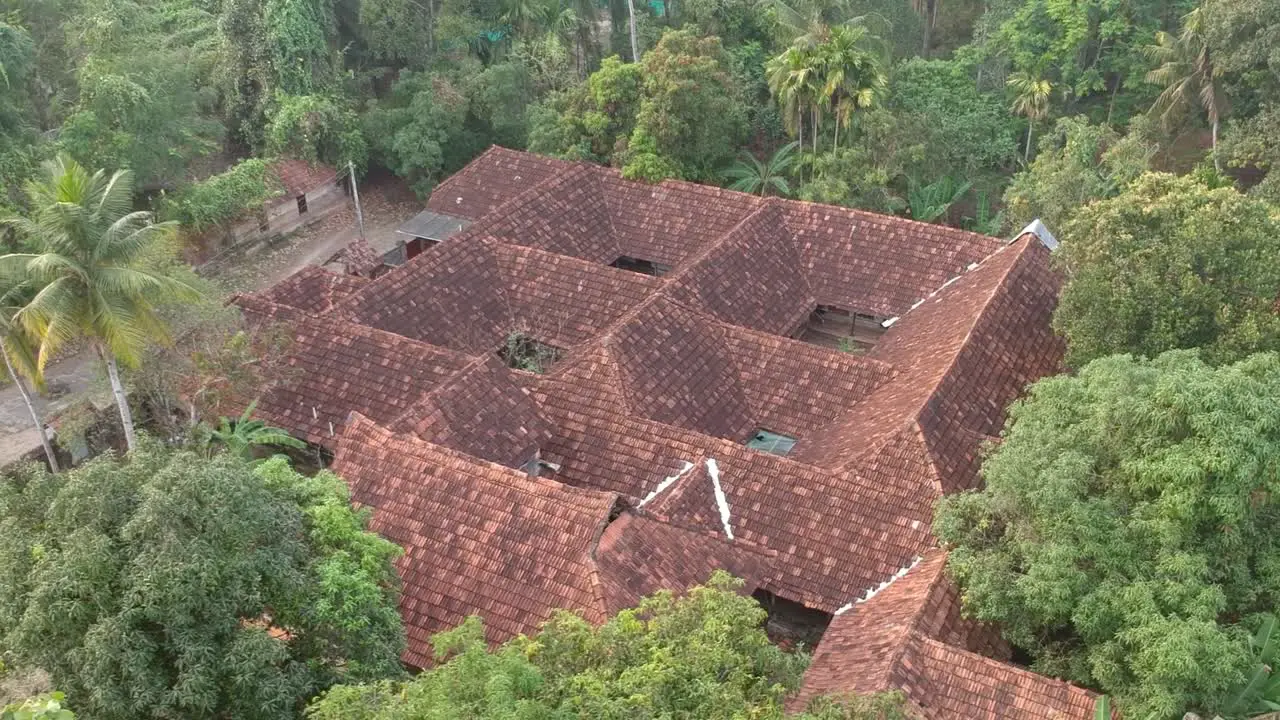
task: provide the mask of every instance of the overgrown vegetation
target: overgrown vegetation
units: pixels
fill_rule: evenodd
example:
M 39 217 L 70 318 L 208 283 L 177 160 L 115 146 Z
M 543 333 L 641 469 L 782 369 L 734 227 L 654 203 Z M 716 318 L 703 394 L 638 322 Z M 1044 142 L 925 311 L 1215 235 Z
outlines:
M 206 457 L 168 450 L 151 443 L 134 450 L 125 462 L 109 454 L 58 476 L 27 464 L 0 485 L 0 645 L 19 666 L 44 668 L 84 718 L 226 717 L 275 718 L 297 716 L 306 699 L 335 682 L 395 677 L 404 640 L 397 608 L 398 582 L 391 562 L 399 548 L 364 529 L 368 513 L 351 510 L 345 484 L 329 472 L 304 478 L 280 458 L 252 467 L 232 452 Z
M 175 223 L 196 234 L 237 219 L 279 191 L 265 168 L 279 155 L 395 174 L 422 196 L 493 143 L 611 166 L 644 182 L 677 178 L 882 212 L 1007 236 L 1040 217 L 1064 244 L 1056 260 L 1066 282 L 1054 324 L 1066 339 L 1073 375 L 1044 382 L 1016 412 L 1006 440 L 987 460 L 988 490 L 944 502 L 938 533 L 955 547 L 954 567 L 973 613 L 1005 622 L 1008 636 L 1043 669 L 1115 694 L 1125 716 L 1176 717 L 1186 709 L 1247 715 L 1227 700 L 1256 664 L 1247 640 L 1277 608 L 1264 532 L 1277 467 L 1269 455 L 1280 396 L 1268 377 L 1280 334 L 1276 319 L 1280 142 L 1280 0 L 999 0 L 688 0 L 657 2 L 539 0 L 0 0 L 0 215 L 8 219 L 3 234 L 3 351 L 17 376 L 38 390 L 46 362 L 58 348 L 87 343 L 109 368 L 127 442 L 133 446 L 131 400 L 148 428 L 165 438 L 184 438 L 202 422 L 214 425 L 281 380 L 284 337 L 248 327 L 175 260 Z M 85 717 L 251 713 L 199 683 L 170 693 L 152 676 L 103 679 L 125 651 L 105 644 L 95 664 L 49 657 L 75 702 L 92 682 L 107 688 L 75 707 Z M 252 633 L 252 647 L 234 647 L 268 669 L 235 682 L 280 681 L 265 692 L 295 714 L 308 694 L 351 669 L 321 672 Z M 489 654 L 476 647 L 471 627 L 452 636 L 463 659 L 496 680 L 528 680 L 541 661 L 513 646 Z M 472 687 L 447 685 L 452 663 L 405 689 L 473 710 Z M 90 647 L 83 607 L 63 605 L 63 627 L 49 627 L 48 648 Z M 218 428 L 212 450 L 280 438 L 247 416 Z M 53 552 L 123 508 L 110 503 L 28 547 Z M 108 460 L 79 472 L 127 495 L 147 483 L 124 463 Z M 513 335 L 509 362 L 522 370 L 545 371 L 556 354 Z M 254 483 L 221 452 L 190 469 Z M 366 689 L 349 691 L 374 718 L 394 714 L 392 698 Z M 134 463 L 167 477 L 187 477 L 147 449 Z M 118 518 L 106 534 L 115 553 L 135 541 Z M 773 689 L 730 708 L 777 709 Z M 20 487 L 78 487 L 76 477 L 19 482 Z M 75 566 L 67 574 L 117 604 L 113 596 Z M 541 676 L 527 690 L 546 702 L 556 684 Z M 226 638 L 248 630 L 227 620 Z
M 310 720 L 391 720 L 396 718 L 679 717 L 718 720 L 746 717 L 774 720 L 783 718 L 782 701 L 787 692 L 797 687 L 808 657 L 789 654 L 772 645 L 762 629 L 765 613 L 756 601 L 737 592 L 742 583 L 720 572 L 706 584 L 678 598 L 665 591 L 643 600 L 636 609 L 625 610 L 598 628 L 568 612 L 557 615 L 532 637 L 519 637 L 494 650 L 487 649 L 481 621 L 475 618 L 432 639 L 440 665 L 408 681 L 333 687 L 307 709 Z M 906 720 L 910 715 L 899 693 L 816 701 L 812 712 L 795 716 L 798 720 Z

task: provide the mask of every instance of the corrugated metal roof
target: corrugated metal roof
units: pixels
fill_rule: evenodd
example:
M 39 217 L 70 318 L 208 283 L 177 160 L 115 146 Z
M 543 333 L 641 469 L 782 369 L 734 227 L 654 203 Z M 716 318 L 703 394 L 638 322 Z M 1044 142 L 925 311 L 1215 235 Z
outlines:
M 471 224 L 470 220 L 440 213 L 430 210 L 424 210 L 398 228 L 396 232 L 415 237 L 419 237 L 437 241 L 446 239 Z

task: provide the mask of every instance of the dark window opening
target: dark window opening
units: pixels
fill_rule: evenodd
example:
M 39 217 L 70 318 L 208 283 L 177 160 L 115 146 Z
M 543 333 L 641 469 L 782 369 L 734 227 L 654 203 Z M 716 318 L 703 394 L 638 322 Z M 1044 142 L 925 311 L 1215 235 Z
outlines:
M 416 237 L 411 241 L 406 244 L 406 258 L 411 259 L 439 243 L 437 241 L 420 237 Z
M 800 603 L 782 598 L 766 590 L 759 589 L 751 594 L 767 612 L 765 631 L 770 640 L 784 650 L 811 650 L 817 646 L 832 618 L 831 614 L 807 607 Z
M 296 197 L 296 201 L 299 214 L 305 214 L 308 210 L 307 200 L 305 194 Z
M 541 374 L 547 372 L 550 368 L 561 356 L 561 350 L 552 346 L 540 342 L 520 332 L 512 332 L 507 337 L 503 344 L 498 350 L 498 354 L 510 368 Z
M 764 429 L 758 429 L 753 436 L 746 444 L 750 449 L 782 456 L 788 455 L 796 443 L 797 439 Z
M 670 270 L 669 266 L 664 265 L 647 260 L 639 259 L 628 256 L 619 256 L 611 265 L 611 267 L 656 277 L 664 275 Z
M 804 342 L 852 354 L 861 354 L 872 348 L 886 330 L 882 324 L 882 318 L 854 312 L 834 306 L 818 305 L 810 314 L 809 318 L 796 334 L 796 338 Z

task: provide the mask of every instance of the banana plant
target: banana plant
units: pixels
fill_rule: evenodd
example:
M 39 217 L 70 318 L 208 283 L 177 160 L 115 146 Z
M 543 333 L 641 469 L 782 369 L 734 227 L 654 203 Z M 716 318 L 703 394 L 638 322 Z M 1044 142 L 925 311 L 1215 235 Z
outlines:
M 210 449 L 217 445 L 224 446 L 226 450 L 247 460 L 253 460 L 254 448 L 273 446 L 300 449 L 305 447 L 305 443 L 293 437 L 284 429 L 267 425 L 264 421 L 251 418 L 258 402 L 253 401 L 245 410 L 240 417 L 233 420 L 224 416 L 220 419 L 218 427 L 210 430 L 207 442 Z
M 1280 643 L 1280 635 L 1277 631 L 1277 617 L 1268 613 L 1263 618 L 1259 628 L 1248 641 L 1255 665 L 1249 674 L 1246 683 L 1230 697 L 1221 714 L 1228 718 L 1253 717 L 1263 714 L 1280 711 L 1280 675 L 1274 672 L 1276 656 Z

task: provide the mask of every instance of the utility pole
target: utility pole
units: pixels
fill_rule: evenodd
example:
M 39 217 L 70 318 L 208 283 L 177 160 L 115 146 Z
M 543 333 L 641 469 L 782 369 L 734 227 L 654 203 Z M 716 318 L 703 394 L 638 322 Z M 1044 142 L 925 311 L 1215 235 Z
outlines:
M 355 205 L 357 219 L 360 239 L 365 239 L 365 234 L 362 213 L 353 162 L 349 161 L 349 174 L 352 192 Z

